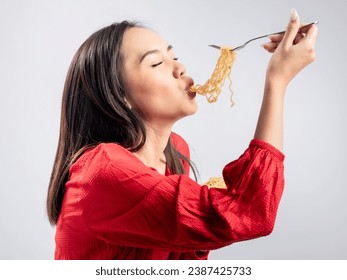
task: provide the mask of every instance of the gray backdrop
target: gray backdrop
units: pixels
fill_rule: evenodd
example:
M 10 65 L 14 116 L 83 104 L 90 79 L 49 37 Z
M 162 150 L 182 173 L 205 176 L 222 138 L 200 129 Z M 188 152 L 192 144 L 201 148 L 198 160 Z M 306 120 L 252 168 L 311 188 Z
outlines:
M 346 259 L 347 255 L 347 210 L 346 201 L 347 195 L 346 102 L 346 71 L 347 29 L 343 19 L 347 6 L 347 1 L 340 0 L 320 1 L 280 1 L 276 0 L 248 1 L 221 0 L 207 1 L 102 0 L 74 1 L 68 0 L 50 1 L 0 0 L 0 134 L 0 259 L 52 259 L 54 250 L 54 229 L 48 223 L 45 210 L 45 198 L 58 138 L 61 96 L 66 73 L 73 55 L 81 44 L 91 33 L 104 26 L 124 19 L 137 20 L 156 30 L 170 43 L 174 45 L 175 53 L 187 68 L 189 74 L 199 83 L 205 82 L 213 70 L 219 52 L 206 46 L 212 44 L 235 46 L 254 36 L 282 30 L 287 24 L 291 8 L 297 9 L 302 21 L 307 22 L 319 20 L 319 34 L 316 47 L 316 61 L 297 76 L 289 86 L 286 97 L 284 141 L 286 184 L 274 231 L 271 236 L 237 244 L 212 252 L 210 259 Z M 235 107 L 229 108 L 229 94 L 226 86 L 218 104 L 208 104 L 203 97 L 198 97 L 199 109 L 197 114 L 178 123 L 174 129 L 189 142 L 192 152 L 192 157 L 199 169 L 202 183 L 211 176 L 220 175 L 222 167 L 242 153 L 253 136 L 263 91 L 264 74 L 270 55 L 259 46 L 266 41 L 256 41 L 238 53 L 232 73 Z

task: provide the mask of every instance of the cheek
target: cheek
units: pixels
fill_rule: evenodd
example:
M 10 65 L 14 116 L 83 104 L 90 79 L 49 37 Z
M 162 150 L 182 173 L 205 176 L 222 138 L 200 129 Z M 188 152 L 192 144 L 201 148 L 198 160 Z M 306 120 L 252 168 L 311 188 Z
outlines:
M 130 98 L 130 102 L 133 107 L 138 109 L 149 118 L 167 115 L 175 115 L 180 109 L 186 101 L 177 81 L 168 70 L 164 68 L 162 69 L 155 69 L 151 71 L 153 69 L 147 69 L 144 71 L 130 71 L 131 75 L 129 75 L 127 81 Z
M 159 93 L 158 88 L 155 84 L 149 82 L 144 80 L 137 80 L 132 83 L 128 86 L 129 92 L 131 105 L 146 115 L 147 115 L 151 112 L 157 107 L 162 106 L 158 102 Z
M 168 77 L 163 75 L 157 75 L 155 76 L 151 75 L 146 76 L 138 77 L 131 81 L 129 89 L 133 100 L 137 103 L 156 103 L 158 106 L 158 103 L 163 103 L 168 102 L 176 97 L 177 97 L 177 92 L 175 95 L 174 93 L 176 89 L 175 86 L 178 87 L 172 81 L 172 79 L 168 79 Z

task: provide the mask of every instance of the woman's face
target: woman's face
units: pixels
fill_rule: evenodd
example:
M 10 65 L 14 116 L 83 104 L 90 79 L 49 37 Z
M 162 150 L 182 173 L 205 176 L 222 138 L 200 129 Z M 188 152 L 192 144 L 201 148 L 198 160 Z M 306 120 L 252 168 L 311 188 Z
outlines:
M 185 67 L 179 62 L 175 56 L 171 46 L 164 41 L 159 35 L 152 31 L 144 28 L 135 27 L 127 30 L 124 35 L 121 50 L 122 54 L 124 58 L 123 63 L 127 88 L 129 91 L 130 100 L 127 100 L 130 106 L 137 108 L 141 111 L 147 123 L 163 125 L 172 124 L 179 119 L 195 113 L 197 109 L 197 104 L 195 98 L 195 93 L 191 93 L 189 89 L 194 83 L 191 77 L 187 76 Z

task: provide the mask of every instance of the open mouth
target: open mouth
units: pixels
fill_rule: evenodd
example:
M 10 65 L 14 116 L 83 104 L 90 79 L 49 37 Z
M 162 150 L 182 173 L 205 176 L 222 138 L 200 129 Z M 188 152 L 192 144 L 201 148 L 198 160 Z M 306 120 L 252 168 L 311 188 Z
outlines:
M 188 91 L 187 92 L 190 97 L 195 98 L 196 94 L 197 93 L 191 90 L 193 89 L 188 89 Z

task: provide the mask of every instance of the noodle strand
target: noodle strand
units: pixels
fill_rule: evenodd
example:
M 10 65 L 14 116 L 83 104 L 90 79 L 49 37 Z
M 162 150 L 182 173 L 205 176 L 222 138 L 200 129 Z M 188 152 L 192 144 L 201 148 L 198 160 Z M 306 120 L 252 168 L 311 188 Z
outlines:
M 199 84 L 195 86 L 191 87 L 191 90 L 206 97 L 208 102 L 212 103 L 217 101 L 220 94 L 223 86 L 227 76 L 229 81 L 229 90 L 231 94 L 230 100 L 231 102 L 231 107 L 235 104 L 233 100 L 233 93 L 231 89 L 231 79 L 230 75 L 232 66 L 235 60 L 235 52 L 230 50 L 232 49 L 227 47 L 222 47 L 220 56 L 215 67 L 214 71 L 211 76 L 203 86 Z

